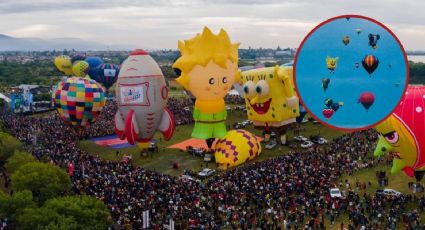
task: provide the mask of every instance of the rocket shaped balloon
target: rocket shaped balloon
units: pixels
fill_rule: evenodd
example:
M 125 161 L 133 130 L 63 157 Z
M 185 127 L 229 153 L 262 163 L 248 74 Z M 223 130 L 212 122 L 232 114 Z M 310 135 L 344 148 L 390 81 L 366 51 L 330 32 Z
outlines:
M 169 140 L 172 136 L 174 131 L 175 125 L 172 114 L 166 107 L 168 96 L 168 89 L 163 75 L 159 66 L 148 53 L 140 49 L 135 49 L 123 63 L 116 84 L 116 94 L 118 110 L 115 116 L 115 132 L 122 140 L 126 138 L 129 144 L 142 143 L 150 142 L 157 130 L 162 132 L 165 140 Z

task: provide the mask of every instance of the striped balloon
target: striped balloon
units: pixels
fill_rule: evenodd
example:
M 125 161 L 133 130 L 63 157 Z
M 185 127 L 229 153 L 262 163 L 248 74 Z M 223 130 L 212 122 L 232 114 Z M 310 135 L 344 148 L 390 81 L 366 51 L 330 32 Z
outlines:
M 365 56 L 362 62 L 362 64 L 364 68 L 369 74 L 369 75 L 373 73 L 377 68 L 379 64 L 379 60 L 373 55 L 369 55 Z
M 59 83 L 53 97 L 53 101 L 61 119 L 74 126 L 79 127 L 84 127 L 95 121 L 105 104 L 105 89 L 94 80 L 75 77 L 71 77 Z
M 116 81 L 117 80 L 120 69 L 121 68 L 117 65 L 113 64 L 100 64 L 98 68 L 98 72 L 97 76 L 94 77 L 94 81 L 95 80 L 100 83 L 107 89 L 109 89 Z

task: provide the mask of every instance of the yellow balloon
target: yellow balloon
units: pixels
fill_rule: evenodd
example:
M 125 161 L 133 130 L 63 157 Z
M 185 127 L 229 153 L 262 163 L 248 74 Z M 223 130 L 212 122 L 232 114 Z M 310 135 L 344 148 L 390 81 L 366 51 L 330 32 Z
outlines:
M 71 75 L 73 74 L 72 68 L 72 64 L 71 59 L 69 56 L 65 55 L 59 55 L 61 56 L 57 56 L 54 60 L 54 63 L 57 69 L 66 75 L 70 76 Z
M 224 138 L 220 140 L 214 145 L 215 153 L 215 158 L 219 168 L 223 169 L 227 169 L 244 163 L 248 161 L 256 158 L 261 152 L 261 146 L 260 141 L 255 135 L 244 130 L 238 129 L 240 130 L 232 130 L 227 133 Z
M 73 72 L 75 76 L 80 77 L 85 77 L 87 74 L 89 70 L 89 64 L 85 61 L 76 61 L 72 67 L 72 72 Z

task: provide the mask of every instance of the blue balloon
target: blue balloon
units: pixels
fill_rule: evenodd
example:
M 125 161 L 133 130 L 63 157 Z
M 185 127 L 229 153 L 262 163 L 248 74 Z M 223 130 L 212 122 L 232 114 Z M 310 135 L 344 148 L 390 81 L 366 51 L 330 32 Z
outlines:
M 101 58 L 99 57 L 87 57 L 85 60 L 89 65 L 90 68 L 89 69 L 88 75 L 93 79 L 95 79 L 97 77 L 98 73 L 98 68 L 103 62 Z

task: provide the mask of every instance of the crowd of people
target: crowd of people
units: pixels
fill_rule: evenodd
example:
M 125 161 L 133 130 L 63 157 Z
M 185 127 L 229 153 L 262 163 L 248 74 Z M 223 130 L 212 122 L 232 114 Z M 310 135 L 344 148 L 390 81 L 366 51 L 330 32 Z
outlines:
M 105 202 L 117 224 L 126 229 L 142 229 L 143 221 L 143 211 L 149 210 L 151 229 L 160 229 L 172 219 L 177 229 L 220 229 L 224 228 L 243 229 L 259 228 L 264 229 L 323 229 L 331 224 L 333 228 L 350 229 L 394 229 L 403 225 L 411 229 L 418 229 L 425 227 L 418 214 L 425 212 L 425 198 L 408 195 L 389 197 L 370 195 L 364 191 L 370 185 L 369 181 L 354 183 L 339 179 L 343 174 L 352 175 L 357 171 L 390 162 L 387 158 L 375 159 L 367 154 L 374 149 L 378 134 L 372 130 L 347 134 L 335 139 L 328 145 L 314 147 L 305 151 L 293 151 L 279 157 L 247 164 L 215 175 L 205 182 L 201 182 L 162 174 L 121 162 L 106 161 L 81 150 L 77 146 L 79 136 L 56 115 L 40 117 L 17 116 L 4 111 L 0 117 L 7 129 L 17 138 L 25 144 L 27 150 L 40 160 L 48 161 L 66 168 L 71 161 L 75 168 L 72 176 L 73 190 L 76 194 L 89 194 Z M 110 121 L 117 108 L 110 101 L 104 113 L 91 128 L 90 135 L 102 135 L 114 128 Z M 169 104 L 173 112 L 182 110 L 188 102 L 171 99 Z M 332 198 L 329 193 L 329 188 L 337 187 L 347 192 L 345 198 Z M 413 209 L 408 205 L 412 202 L 416 203 Z M 349 221 L 342 217 L 348 215 Z

